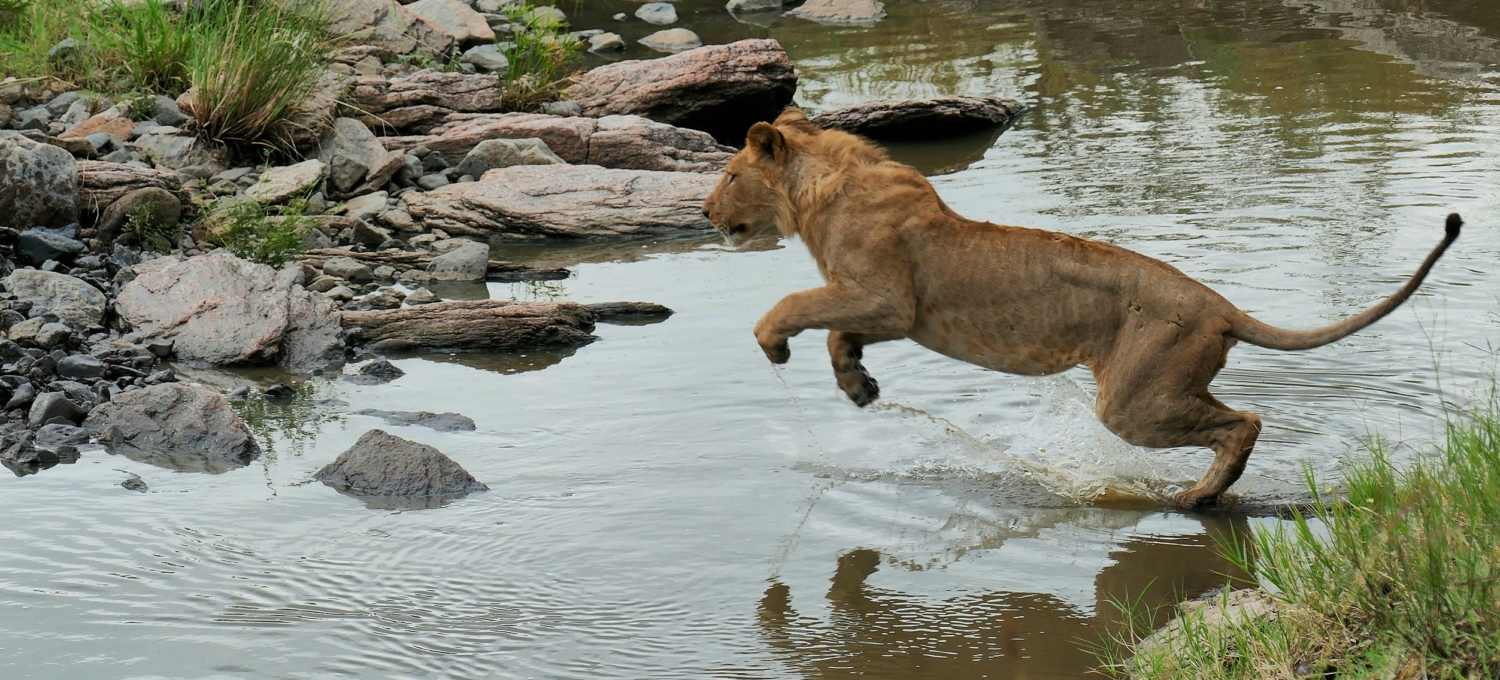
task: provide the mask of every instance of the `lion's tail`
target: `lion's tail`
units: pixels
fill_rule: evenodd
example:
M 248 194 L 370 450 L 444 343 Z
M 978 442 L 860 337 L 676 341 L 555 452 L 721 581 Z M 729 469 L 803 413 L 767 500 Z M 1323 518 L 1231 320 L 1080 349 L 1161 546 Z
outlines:
M 1447 217 L 1444 239 L 1427 257 L 1418 270 L 1399 290 L 1384 300 L 1360 313 L 1332 325 L 1310 330 L 1288 330 L 1266 324 L 1242 312 L 1231 319 L 1230 336 L 1255 345 L 1271 349 L 1287 351 L 1311 349 L 1337 341 L 1372 324 L 1395 310 L 1417 290 L 1434 265 L 1459 235 L 1463 222 L 1456 212 Z

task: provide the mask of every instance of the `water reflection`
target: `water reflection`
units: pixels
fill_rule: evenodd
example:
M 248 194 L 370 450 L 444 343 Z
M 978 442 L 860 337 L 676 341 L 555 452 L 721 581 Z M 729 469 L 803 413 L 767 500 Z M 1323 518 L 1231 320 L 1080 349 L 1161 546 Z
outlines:
M 544 350 L 525 352 L 508 352 L 418 353 L 414 354 L 402 353 L 391 354 L 389 358 L 420 358 L 437 363 L 456 364 L 484 371 L 502 374 L 512 374 L 539 371 L 558 364 L 577 353 L 577 347 L 559 350 Z

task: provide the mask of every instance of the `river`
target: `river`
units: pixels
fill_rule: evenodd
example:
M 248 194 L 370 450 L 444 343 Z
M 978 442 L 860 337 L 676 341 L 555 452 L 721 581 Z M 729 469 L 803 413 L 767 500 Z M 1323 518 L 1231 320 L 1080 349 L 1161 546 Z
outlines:
M 600 341 L 568 354 L 393 356 L 407 375 L 383 387 L 312 377 L 292 405 L 241 405 L 268 452 L 250 467 L 218 475 L 178 473 L 93 450 L 79 462 L 0 484 L 0 677 L 49 679 L 268 678 L 1084 678 L 1095 662 L 1082 645 L 1108 630 L 1113 600 L 1145 592 L 1150 603 L 1201 594 L 1227 580 L 1215 545 L 1275 519 L 1261 511 L 1302 497 L 1304 465 L 1330 486 L 1342 464 L 1368 455 L 1361 442 L 1378 433 L 1400 460 L 1426 448 L 1448 412 L 1489 384 L 1500 323 L 1500 13 L 1489 0 L 999 0 L 887 3 L 889 17 L 873 27 L 831 27 L 771 16 L 736 21 L 717 0 L 684 0 L 681 23 L 715 44 L 745 37 L 777 37 L 800 69 L 799 103 L 814 112 L 879 97 L 997 93 L 1033 107 L 1006 133 L 892 148 L 928 174 L 945 200 L 965 216 L 1103 239 L 1168 261 L 1267 322 L 1288 327 L 1322 326 L 1392 292 L 1439 239 L 1445 214 L 1459 210 L 1470 224 L 1417 297 L 1378 325 L 1330 347 L 1294 354 L 1239 346 L 1214 387 L 1228 405 L 1261 414 L 1267 426 L 1237 492 L 1240 511 L 1174 512 L 1153 499 L 1197 478 L 1210 459 L 1206 450 L 1136 450 L 1104 431 L 1093 418 L 1086 371 L 1036 380 L 987 372 L 902 342 L 869 348 L 865 362 L 884 388 L 880 402 L 861 411 L 836 391 L 819 332 L 794 338 L 790 365 L 771 368 L 749 334 L 755 319 L 784 294 L 819 284 L 815 267 L 800 243 L 765 240 L 737 252 L 711 240 L 501 251 L 502 256 L 571 266 L 574 277 L 544 284 L 493 284 L 463 293 L 498 298 L 660 302 L 677 311 L 663 324 L 599 327 Z M 436 510 L 377 511 L 308 479 L 373 427 L 439 447 L 491 488 Z M 442 433 L 348 413 L 363 408 L 462 412 L 479 423 L 476 432 Z M 609 18 L 635 5 L 612 0 L 564 6 L 578 27 L 618 30 L 632 43 L 653 28 Z M 273 373 L 183 372 L 222 388 L 285 379 Z M 144 495 L 117 486 L 131 472 L 150 484 Z

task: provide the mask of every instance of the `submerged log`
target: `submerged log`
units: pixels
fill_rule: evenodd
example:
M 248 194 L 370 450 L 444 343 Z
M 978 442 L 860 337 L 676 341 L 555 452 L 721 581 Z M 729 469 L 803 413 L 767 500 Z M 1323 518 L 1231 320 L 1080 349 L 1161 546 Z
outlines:
M 350 342 L 378 351 L 395 351 L 425 349 L 470 351 L 489 350 L 524 350 L 577 347 L 593 342 L 594 312 L 584 305 L 570 302 L 520 302 L 496 300 L 473 300 L 444 302 L 386 310 L 343 312 L 342 321 Z
M 351 258 L 373 269 L 384 264 L 399 270 L 412 269 L 425 269 L 438 254 L 429 252 L 399 251 L 395 250 L 360 252 L 344 248 L 326 248 L 304 251 L 298 261 L 298 265 L 309 265 L 321 269 L 328 260 L 343 257 Z M 561 280 L 569 277 L 572 272 L 563 268 L 536 268 L 501 260 L 489 260 L 486 277 L 488 281 L 504 282 Z

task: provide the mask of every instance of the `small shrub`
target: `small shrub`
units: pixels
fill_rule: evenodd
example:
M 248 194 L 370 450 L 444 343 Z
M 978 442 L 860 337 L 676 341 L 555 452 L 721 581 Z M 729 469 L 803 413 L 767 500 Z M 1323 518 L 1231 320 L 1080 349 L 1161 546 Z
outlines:
M 162 224 L 156 221 L 154 212 L 149 205 L 139 204 L 128 216 L 122 228 L 123 233 L 134 235 L 141 247 L 161 252 L 168 252 L 181 234 L 181 227 Z
M 304 217 L 307 204 L 305 200 L 296 200 L 278 210 L 269 210 L 254 201 L 237 201 L 216 206 L 209 218 L 211 233 L 209 239 L 218 243 L 240 258 L 280 268 L 289 258 L 305 249 L 304 236 L 311 225 Z
M 108 25 L 93 42 L 96 50 L 110 55 L 118 79 L 137 90 L 175 96 L 185 91 L 189 83 L 188 63 L 197 37 L 193 12 L 181 18 L 165 3 L 159 0 L 146 0 L 125 5 L 117 0 L 103 8 L 100 21 Z
M 503 52 L 508 62 L 507 71 L 501 75 L 502 100 L 507 109 L 518 111 L 533 111 L 543 103 L 557 100 L 567 79 L 567 65 L 579 58 L 582 41 L 566 30 L 565 26 L 549 17 L 535 13 L 532 4 L 521 4 L 507 10 L 506 15 L 517 28 L 513 37 L 514 42 Z

